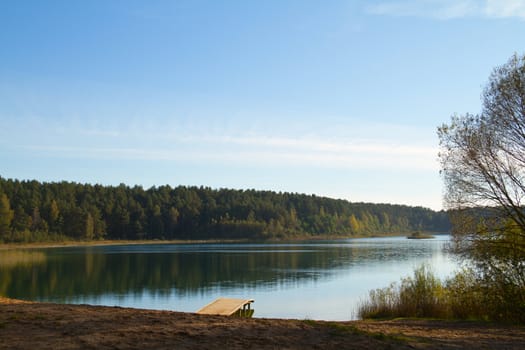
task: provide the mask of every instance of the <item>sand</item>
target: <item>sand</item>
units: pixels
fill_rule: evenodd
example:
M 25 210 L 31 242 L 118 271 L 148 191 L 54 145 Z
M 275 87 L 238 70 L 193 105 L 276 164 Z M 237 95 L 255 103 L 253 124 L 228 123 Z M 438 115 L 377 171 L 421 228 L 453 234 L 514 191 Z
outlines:
M 135 309 L 129 308 L 25 302 L 0 297 L 0 349 L 525 349 L 525 327 L 498 325 L 476 322 L 452 322 L 425 320 L 361 321 L 339 322 L 330 322 L 303 320 L 261 319 L 246 319 L 216 316 L 206 316 L 189 313 Z

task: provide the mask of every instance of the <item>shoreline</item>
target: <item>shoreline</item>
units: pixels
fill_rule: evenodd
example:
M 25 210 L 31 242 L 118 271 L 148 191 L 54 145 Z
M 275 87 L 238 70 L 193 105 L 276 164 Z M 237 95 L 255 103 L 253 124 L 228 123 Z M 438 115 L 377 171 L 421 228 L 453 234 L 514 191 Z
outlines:
M 301 236 L 291 237 L 284 239 L 255 240 L 237 239 L 197 239 L 185 240 L 181 239 L 169 240 L 160 240 L 156 239 L 146 240 L 104 240 L 82 241 L 39 242 L 21 243 L 0 243 L 0 250 L 18 249 L 49 248 L 72 247 L 106 246 L 117 245 L 149 245 L 158 244 L 162 245 L 177 244 L 238 244 L 249 243 L 258 244 L 271 243 L 312 242 L 330 240 L 340 240 L 349 239 L 372 238 L 407 237 L 404 233 L 390 233 L 388 234 L 362 235 L 340 235 L 312 236 Z M 445 232 L 433 233 L 433 235 L 450 234 Z
M 210 349 L 221 347 L 232 349 L 244 349 L 248 348 L 267 349 L 283 348 L 290 349 L 308 349 L 312 348 L 335 349 L 469 349 L 491 348 L 520 349 L 525 347 L 525 326 L 518 326 L 466 321 L 449 321 L 414 319 L 401 319 L 377 321 L 352 321 L 336 322 L 286 319 L 242 318 L 200 315 L 189 313 L 100 306 L 44 303 L 18 300 L 0 297 L 0 348 L 91 349 L 141 349 L 145 348 L 166 349 Z

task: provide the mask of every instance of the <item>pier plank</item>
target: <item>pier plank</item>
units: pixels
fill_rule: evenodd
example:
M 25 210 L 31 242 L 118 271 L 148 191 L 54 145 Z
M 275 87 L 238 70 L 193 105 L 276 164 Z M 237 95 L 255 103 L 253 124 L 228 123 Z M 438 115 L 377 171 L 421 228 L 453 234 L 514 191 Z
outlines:
M 250 309 L 250 304 L 255 301 L 252 299 L 244 299 L 222 298 L 218 298 L 209 304 L 200 309 L 196 312 L 197 314 L 214 315 L 232 316 L 238 311 L 246 308 Z

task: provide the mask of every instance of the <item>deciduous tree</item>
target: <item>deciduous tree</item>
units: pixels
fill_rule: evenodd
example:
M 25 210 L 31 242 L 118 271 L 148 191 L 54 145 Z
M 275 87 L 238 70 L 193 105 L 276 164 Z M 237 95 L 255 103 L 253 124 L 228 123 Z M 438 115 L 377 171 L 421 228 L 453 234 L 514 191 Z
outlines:
M 525 56 L 514 55 L 507 63 L 494 69 L 483 92 L 481 113 L 477 115 L 467 114 L 460 116 L 453 116 L 451 122 L 439 128 L 438 132 L 441 148 L 440 157 L 446 189 L 445 204 L 451 210 L 455 251 L 471 261 L 484 285 L 493 287 L 492 292 L 498 291 L 496 296 L 500 314 L 508 313 L 512 314 L 525 312 L 525 119 Z

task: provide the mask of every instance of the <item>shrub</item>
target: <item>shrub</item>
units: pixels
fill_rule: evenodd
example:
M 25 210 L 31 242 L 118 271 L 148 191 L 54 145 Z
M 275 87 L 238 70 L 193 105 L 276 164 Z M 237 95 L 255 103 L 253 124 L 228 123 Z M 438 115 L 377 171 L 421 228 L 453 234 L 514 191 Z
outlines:
M 487 319 L 486 306 L 484 302 L 484 293 L 472 270 L 465 269 L 446 281 L 445 288 L 447 296 L 447 302 L 449 306 L 452 317 L 458 319 Z
M 402 280 L 400 284 L 394 283 L 388 287 L 374 290 L 369 293 L 369 299 L 358 306 L 358 314 L 360 318 L 379 318 L 402 317 L 434 317 L 445 318 L 449 316 L 450 310 L 446 302 L 446 294 L 441 282 L 433 273 L 428 266 L 422 265 L 415 270 L 413 277 L 409 277 Z
M 500 321 L 518 323 L 525 323 L 525 291 L 517 285 L 497 280 L 490 280 L 471 269 L 465 269 L 443 283 L 432 272 L 428 267 L 423 265 L 415 270 L 413 277 L 402 279 L 400 283 L 394 283 L 385 288 L 370 291 L 368 300 L 361 302 L 358 308 L 358 316 L 363 319 L 370 318 L 420 317 L 429 318 L 482 320 Z

